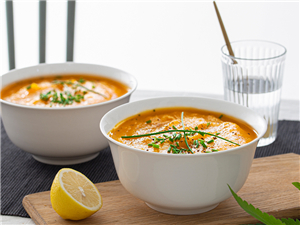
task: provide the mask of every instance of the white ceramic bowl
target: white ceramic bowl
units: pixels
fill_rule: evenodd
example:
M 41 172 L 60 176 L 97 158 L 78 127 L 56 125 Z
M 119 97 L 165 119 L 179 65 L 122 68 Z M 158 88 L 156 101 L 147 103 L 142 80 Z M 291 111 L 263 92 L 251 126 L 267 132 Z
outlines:
M 202 213 L 215 208 L 218 204 L 231 196 L 231 194 L 227 185 L 228 184 L 232 187 L 234 191 L 239 191 L 242 187 L 247 179 L 254 155 L 258 140 L 263 136 L 266 131 L 266 123 L 264 119 L 256 113 L 248 108 L 232 103 L 220 100 L 194 97 L 168 97 L 143 100 L 122 105 L 108 112 L 102 119 L 100 123 L 100 129 L 109 142 L 116 170 L 120 181 L 127 191 L 138 198 L 146 202 L 148 206 L 158 211 L 170 214 L 184 215 Z M 108 136 L 107 133 L 119 122 L 129 117 L 137 114 L 146 110 L 175 106 L 192 107 L 221 113 L 222 114 L 232 116 L 245 122 L 252 126 L 258 133 L 258 137 L 250 143 L 229 150 L 205 154 L 189 155 L 166 154 L 149 152 L 133 148 L 118 142 Z
M 99 65 L 76 63 L 61 63 L 59 64 L 42 64 L 35 66 L 10 71 L 2 76 L 2 87 L 14 82 L 27 78 L 38 77 L 43 75 L 72 74 L 92 74 L 110 78 L 121 82 L 129 86 L 130 90 L 124 95 L 116 99 L 101 103 L 85 106 L 50 108 L 15 104 L 1 99 L 2 117 L 3 123 L 8 136 L 15 145 L 27 152 L 32 154 L 35 159 L 41 162 L 49 164 L 64 165 L 74 164 L 88 161 L 96 157 L 102 149 L 108 146 L 106 139 L 101 133 L 98 125 L 100 120 L 105 113 L 114 108 L 129 101 L 130 96 L 136 88 L 137 82 L 133 76 L 121 70 L 109 67 Z

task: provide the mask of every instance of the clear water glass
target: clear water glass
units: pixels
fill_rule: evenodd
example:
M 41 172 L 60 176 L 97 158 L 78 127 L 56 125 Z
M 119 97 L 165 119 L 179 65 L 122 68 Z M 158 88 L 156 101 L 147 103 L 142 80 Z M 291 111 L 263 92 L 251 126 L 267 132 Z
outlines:
M 226 44 L 221 49 L 221 57 L 223 74 L 224 92 L 224 96 L 225 100 L 240 104 L 250 108 L 254 110 L 264 117 L 268 125 L 267 131 L 263 138 L 259 141 L 258 146 L 265 146 L 274 142 L 277 136 L 278 120 L 280 105 L 281 94 L 286 54 L 286 48 L 279 44 L 267 41 L 249 40 L 241 41 L 232 42 L 231 45 L 234 53 L 234 57 L 229 55 Z

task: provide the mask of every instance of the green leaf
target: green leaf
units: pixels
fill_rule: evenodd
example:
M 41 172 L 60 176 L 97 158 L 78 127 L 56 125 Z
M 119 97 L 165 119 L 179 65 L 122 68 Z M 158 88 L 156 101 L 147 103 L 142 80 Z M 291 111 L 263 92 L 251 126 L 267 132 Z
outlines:
M 266 213 L 261 212 L 259 209 L 250 204 L 250 205 L 245 201 L 240 198 L 231 188 L 228 184 L 228 186 L 233 196 L 239 205 L 249 214 L 263 223 L 267 225 L 286 225 L 281 220 L 277 219 L 271 215 L 269 215 Z
M 300 183 L 298 182 L 293 182 L 292 184 L 297 188 L 300 190 Z
M 298 219 L 294 220 L 290 218 L 288 219 L 283 218 L 283 219 L 280 220 L 287 225 L 300 225 L 300 221 Z

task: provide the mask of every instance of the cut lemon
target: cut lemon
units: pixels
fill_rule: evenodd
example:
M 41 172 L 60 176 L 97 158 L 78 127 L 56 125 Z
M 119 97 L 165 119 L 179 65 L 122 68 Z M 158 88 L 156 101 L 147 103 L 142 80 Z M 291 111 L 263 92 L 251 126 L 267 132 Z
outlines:
M 66 168 L 62 168 L 56 175 L 53 181 L 50 192 L 51 202 L 53 208 L 63 219 L 80 220 L 86 218 L 90 216 L 96 212 L 101 208 L 103 203 L 102 198 L 98 190 L 94 184 L 85 176 L 81 173 L 72 169 Z

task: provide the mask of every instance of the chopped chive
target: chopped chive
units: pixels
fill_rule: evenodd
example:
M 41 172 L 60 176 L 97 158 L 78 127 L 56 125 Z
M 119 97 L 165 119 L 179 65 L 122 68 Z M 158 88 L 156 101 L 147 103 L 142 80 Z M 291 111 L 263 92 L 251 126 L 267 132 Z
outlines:
M 188 144 L 187 139 L 185 131 L 184 134 L 185 142 L 187 146 L 189 151 L 193 154 L 195 153 L 193 152 Z M 184 131 L 184 122 L 183 118 L 184 112 L 182 112 L 181 117 L 182 127 Z
M 205 153 L 212 153 L 212 151 L 205 151 Z
M 149 120 L 145 122 L 148 124 L 152 122 L 153 121 Z
M 27 90 L 31 89 L 31 85 L 29 85 L 28 87 L 27 85 Z
M 208 122 L 207 125 L 207 127 L 212 123 Z
M 81 78 L 77 81 L 80 83 L 84 83 L 86 81 L 82 78 Z
M 198 126 L 197 127 L 196 125 L 195 130 L 198 130 Z
M 207 148 L 207 147 L 203 140 L 201 139 L 199 139 L 201 145 L 205 148 Z
M 168 151 L 169 153 L 171 150 L 171 146 L 169 146 Z
M 215 134 L 217 135 L 221 134 L 219 133 L 219 132 Z
M 103 96 L 105 98 L 109 98 L 105 95 L 100 93 L 93 90 L 89 89 L 86 87 L 77 83 L 75 84 L 70 81 L 63 81 L 55 80 L 51 83 L 58 84 L 62 84 L 60 85 L 68 84 L 73 86 L 71 87 L 76 89 L 78 87 L 84 88 L 86 90 L 99 95 Z
M 121 138 L 136 138 L 140 137 L 151 136 L 164 133 L 181 132 L 185 133 L 188 130 L 165 130 L 167 131 L 163 131 L 151 133 L 142 134 L 138 135 L 126 136 L 121 136 Z M 192 133 L 198 133 L 202 135 L 203 137 L 205 134 L 208 135 L 213 136 L 223 140 L 229 142 L 238 146 L 240 146 L 240 144 L 234 142 L 224 138 L 215 134 L 210 133 L 206 132 L 198 131 L 192 131 Z M 170 141 L 174 142 L 174 140 L 170 138 L 172 137 L 168 137 Z
M 176 141 L 176 146 L 179 147 L 179 143 L 177 142 Z
M 155 144 L 151 145 L 155 148 L 159 148 L 159 145 Z
M 209 144 L 215 141 L 213 140 L 215 139 L 212 139 L 207 142 Z
M 174 139 L 175 141 L 180 140 L 181 136 L 181 134 L 177 134 L 179 135 L 175 134 L 174 137 Z M 177 136 L 176 137 L 176 135 L 177 135 Z
M 200 147 L 199 146 L 199 143 L 197 139 L 196 141 L 196 148 Z
M 93 90 L 95 87 L 93 84 L 92 86 Z
M 180 140 L 182 136 L 180 133 L 177 137 L 177 140 Z
M 151 143 L 149 143 L 148 146 L 153 146 L 153 144 Z
M 196 140 L 195 141 L 194 139 L 193 144 L 196 145 Z
M 222 113 L 219 117 L 220 120 L 223 116 L 223 115 Z
M 172 128 L 176 130 L 177 129 L 173 124 Z
M 215 137 L 223 140 L 229 142 L 238 146 L 240 146 L 240 144 L 234 142 L 224 138 L 215 134 L 210 133 L 206 132 L 198 131 L 190 131 L 186 130 L 182 129 L 184 130 L 166 130 L 158 132 L 142 134 L 138 135 L 126 136 L 121 136 L 121 138 L 136 138 L 140 137 L 151 136 L 164 133 L 182 132 L 185 134 L 186 133 L 198 133 L 203 136 L 206 135 L 214 136 Z M 171 142 L 175 141 L 170 137 L 168 137 Z M 191 151 L 191 149 L 188 149 L 188 151 Z M 186 140 L 186 137 L 186 136 L 184 135 L 185 137 Z M 184 141 L 186 141 L 187 144 L 187 140 Z M 216 133 L 219 134 L 221 133 Z
M 220 150 L 214 149 L 211 150 L 214 152 L 218 152 Z

